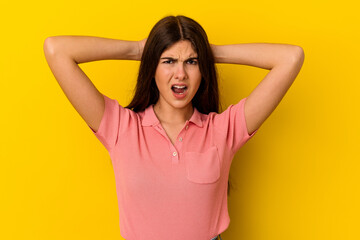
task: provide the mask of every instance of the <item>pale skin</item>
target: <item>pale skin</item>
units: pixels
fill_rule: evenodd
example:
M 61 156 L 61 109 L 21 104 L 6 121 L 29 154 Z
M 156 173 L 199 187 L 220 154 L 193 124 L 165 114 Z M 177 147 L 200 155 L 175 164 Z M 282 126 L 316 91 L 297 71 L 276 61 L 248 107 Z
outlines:
M 80 115 L 93 130 L 97 131 L 105 109 L 104 100 L 101 94 L 78 65 L 85 62 L 109 59 L 140 60 L 142 52 L 146 39 L 139 41 L 128 41 L 104 38 L 83 36 L 54 36 L 46 39 L 44 43 L 44 53 L 49 66 L 60 86 L 71 103 Z M 262 68 L 270 70 L 264 78 L 249 95 L 245 104 L 245 119 L 247 123 L 247 130 L 250 134 L 260 127 L 278 105 L 292 84 L 302 67 L 304 59 L 304 52 L 302 48 L 296 45 L 268 43 L 245 43 L 243 44 L 221 45 L 211 44 L 216 63 L 240 64 Z M 162 57 L 171 57 L 175 60 L 164 63 L 165 59 L 159 61 L 155 77 L 161 96 L 154 106 L 154 111 L 170 139 L 173 143 L 187 120 L 189 120 L 193 112 L 191 100 L 197 89 L 200 80 L 198 66 L 187 59 L 196 55 L 188 41 L 182 41 L 163 52 Z M 189 95 L 183 100 L 172 99 L 169 90 L 169 84 L 183 82 L 189 85 Z

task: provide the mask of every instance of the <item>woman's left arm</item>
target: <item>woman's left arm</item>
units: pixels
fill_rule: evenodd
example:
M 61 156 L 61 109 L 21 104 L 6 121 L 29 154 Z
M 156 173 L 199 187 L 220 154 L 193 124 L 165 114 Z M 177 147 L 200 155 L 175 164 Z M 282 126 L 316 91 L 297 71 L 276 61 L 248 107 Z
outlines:
M 247 43 L 243 44 L 223 45 L 218 45 L 210 44 L 213 51 L 216 63 L 226 63 L 247 65 L 271 70 L 250 94 L 247 98 L 244 108 L 248 133 L 251 134 L 262 125 L 262 124 L 276 108 L 292 84 L 299 72 L 303 64 L 304 58 L 304 50 L 299 46 L 287 44 L 263 43 Z

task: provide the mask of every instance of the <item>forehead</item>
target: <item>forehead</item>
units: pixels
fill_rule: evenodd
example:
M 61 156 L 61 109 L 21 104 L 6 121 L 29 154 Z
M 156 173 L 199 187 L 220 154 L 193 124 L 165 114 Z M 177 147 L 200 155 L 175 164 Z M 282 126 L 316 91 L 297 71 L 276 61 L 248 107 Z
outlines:
M 175 43 L 168 48 L 163 52 L 161 56 L 168 56 L 172 57 L 179 56 L 184 56 L 185 54 L 185 57 L 196 56 L 197 54 L 193 46 L 190 41 L 186 40 L 182 40 Z

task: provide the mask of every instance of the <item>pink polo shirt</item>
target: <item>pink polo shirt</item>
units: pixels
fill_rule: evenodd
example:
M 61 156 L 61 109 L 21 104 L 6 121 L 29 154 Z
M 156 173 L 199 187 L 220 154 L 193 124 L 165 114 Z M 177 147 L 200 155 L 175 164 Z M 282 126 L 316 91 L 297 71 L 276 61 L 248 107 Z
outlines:
M 192 117 L 187 121 L 178 136 L 175 145 L 173 145 L 161 125 L 153 110 L 153 105 L 138 113 L 123 107 L 116 100 L 103 95 L 105 100 L 105 111 L 97 132 L 90 128 L 96 136 L 108 151 L 110 155 L 114 171 L 119 210 L 121 236 L 127 240 L 209 240 L 227 229 L 230 222 L 227 205 L 227 184 L 231 163 L 235 154 L 258 130 L 249 135 L 247 131 L 244 112 L 244 105 L 246 98 L 234 105 L 230 105 L 225 111 L 219 114 L 213 112 L 209 114 L 201 114 L 195 107 Z

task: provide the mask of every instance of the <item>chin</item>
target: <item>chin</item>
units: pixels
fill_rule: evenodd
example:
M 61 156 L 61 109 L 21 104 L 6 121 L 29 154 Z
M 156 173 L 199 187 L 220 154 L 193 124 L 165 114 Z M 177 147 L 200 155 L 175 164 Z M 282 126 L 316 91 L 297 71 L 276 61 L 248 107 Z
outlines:
M 180 100 L 176 100 L 171 102 L 170 101 L 170 105 L 175 108 L 181 109 L 186 108 L 188 105 L 192 105 L 192 101 L 187 102 L 189 101 Z

